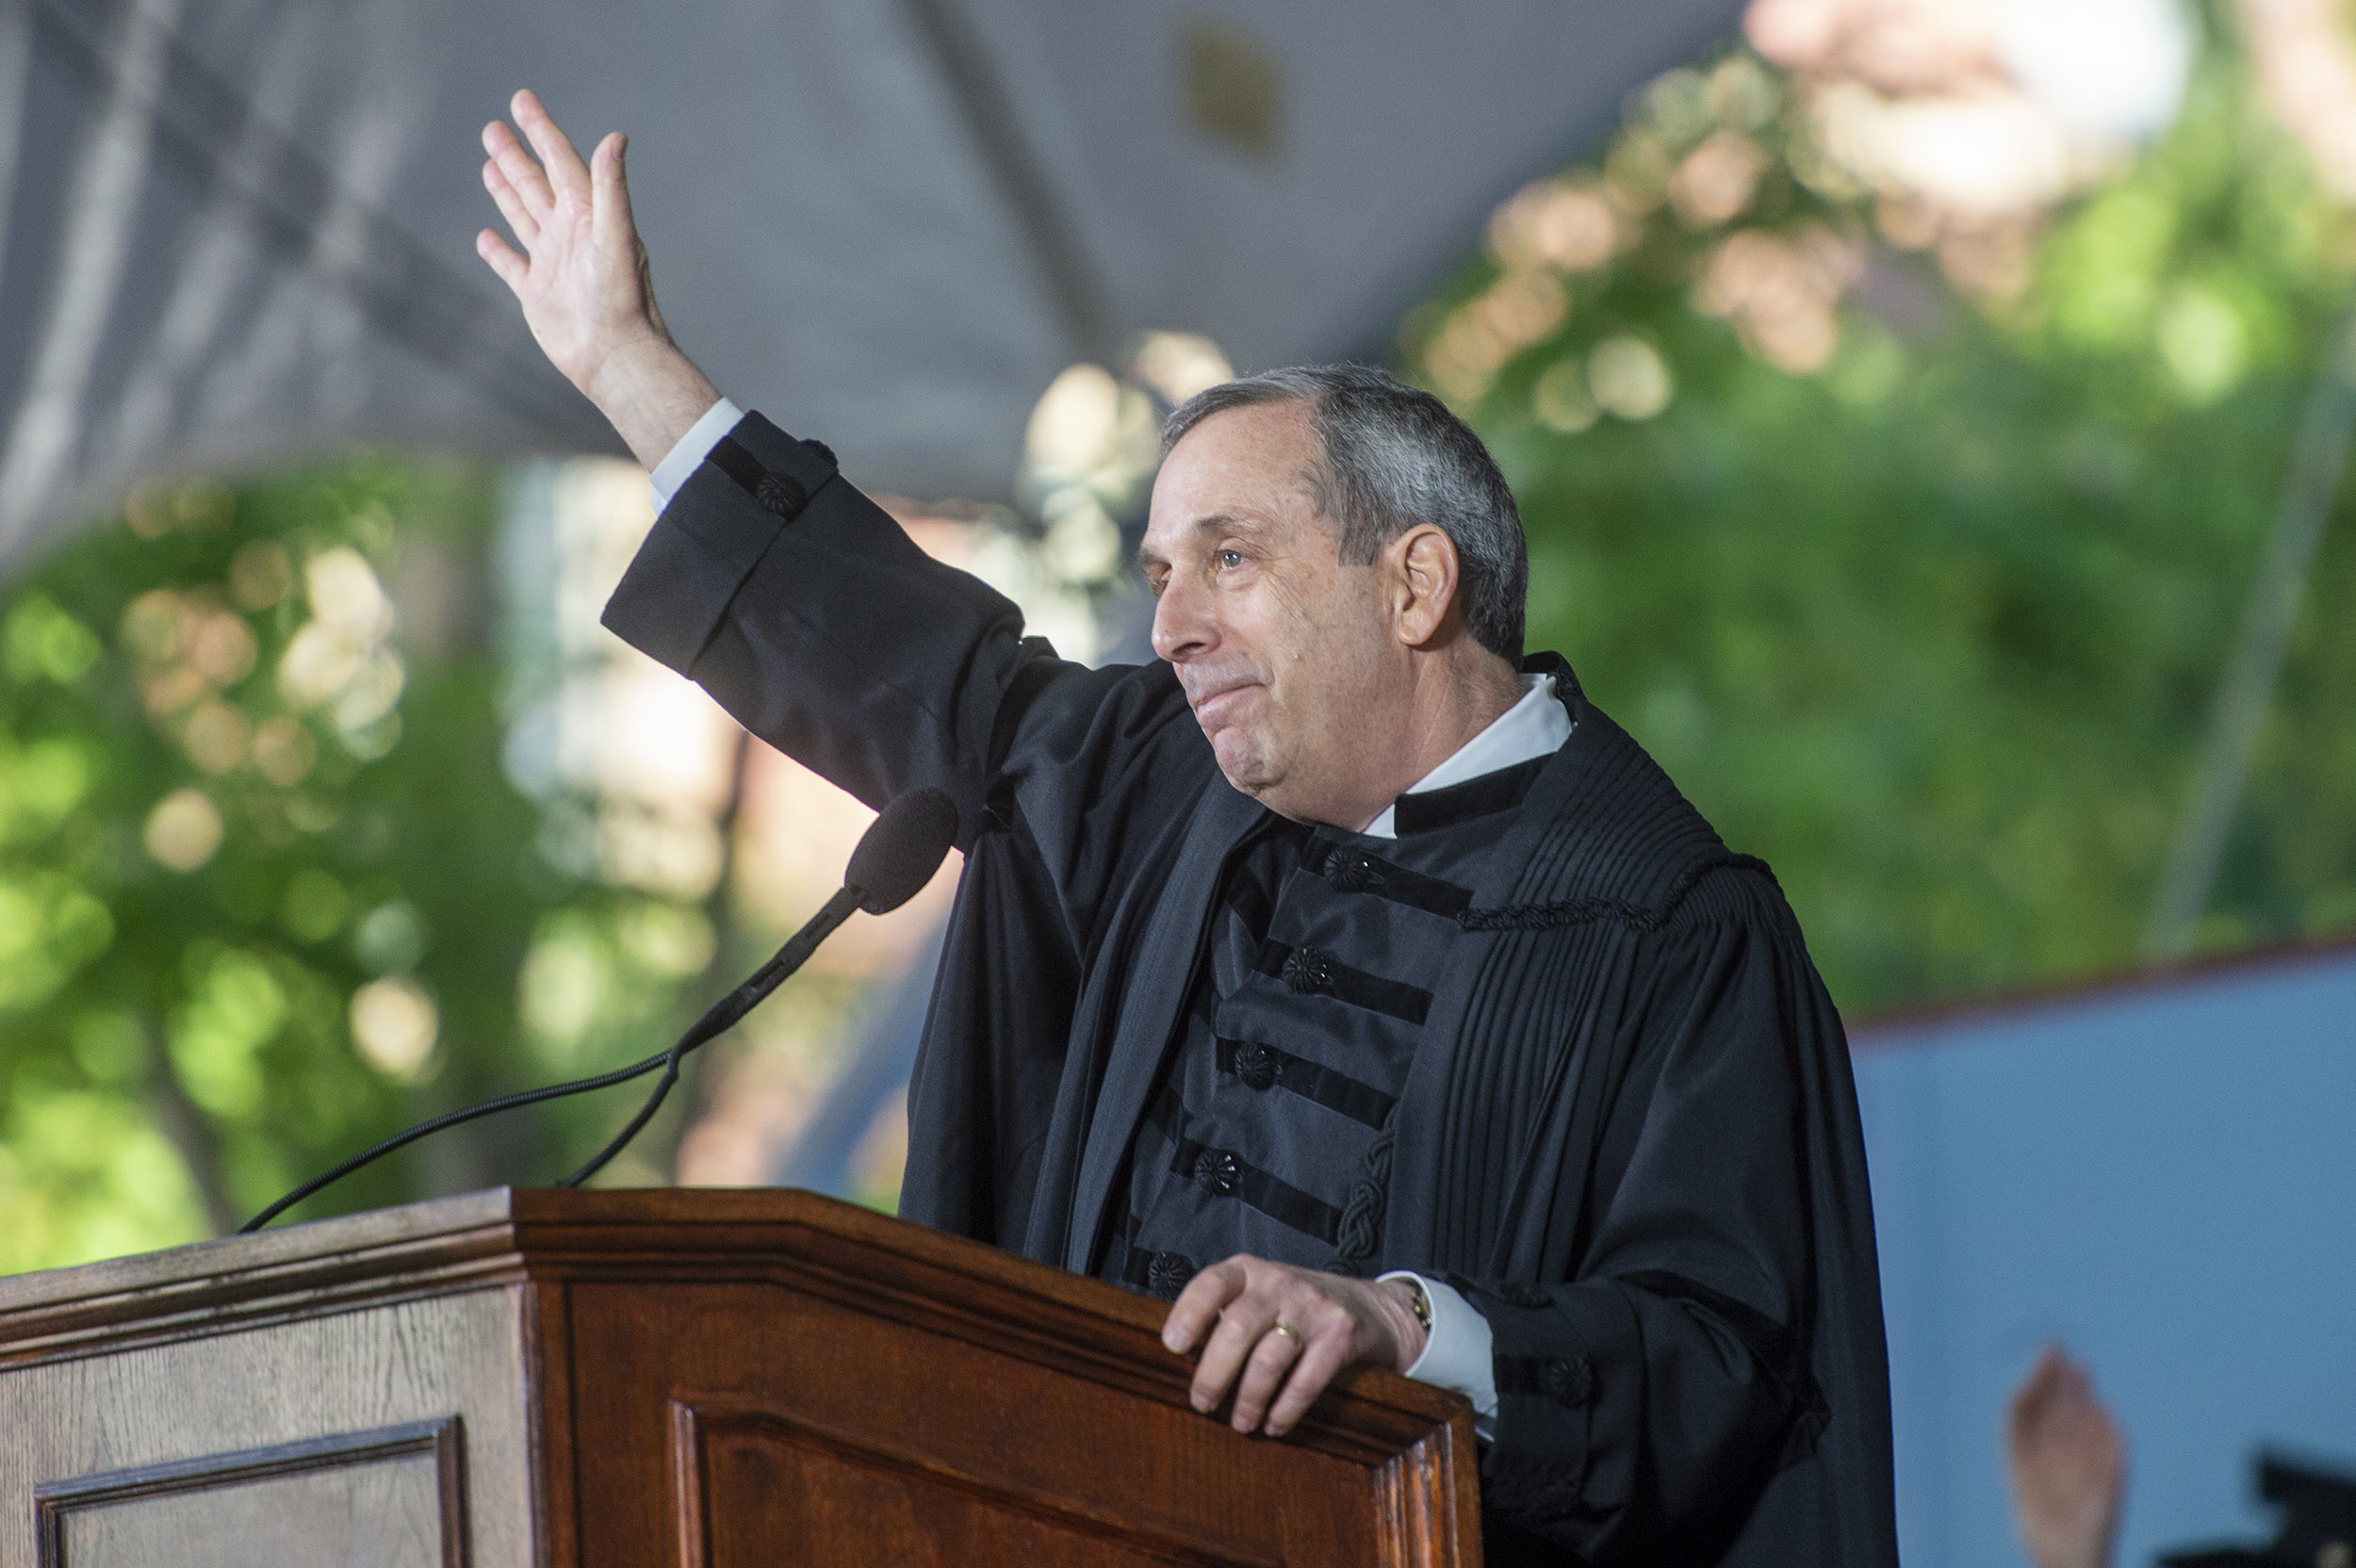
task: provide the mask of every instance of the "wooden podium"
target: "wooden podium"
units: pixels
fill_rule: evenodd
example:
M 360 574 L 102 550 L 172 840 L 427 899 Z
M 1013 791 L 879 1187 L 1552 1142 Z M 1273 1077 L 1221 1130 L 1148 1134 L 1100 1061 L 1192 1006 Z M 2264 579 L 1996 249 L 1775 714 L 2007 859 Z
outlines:
M 1247 1438 L 1186 1404 L 1190 1363 L 1162 1348 L 1158 1302 L 805 1192 L 497 1190 L 0 1282 L 0 1568 L 507 1568 L 511 1565 L 979 1564 L 1464 1564 L 1481 1560 L 1469 1407 L 1463 1399 L 1380 1372 L 1347 1375 L 1290 1437 Z

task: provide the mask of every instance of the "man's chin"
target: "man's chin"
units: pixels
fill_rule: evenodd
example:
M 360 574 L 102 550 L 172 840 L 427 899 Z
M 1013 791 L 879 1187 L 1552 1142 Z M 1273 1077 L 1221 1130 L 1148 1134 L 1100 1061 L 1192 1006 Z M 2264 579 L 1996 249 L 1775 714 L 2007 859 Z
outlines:
M 1221 772 L 1233 788 L 1255 797 L 1278 782 L 1282 771 L 1272 766 L 1266 749 L 1255 736 L 1242 732 L 1239 727 L 1229 725 L 1207 736 Z

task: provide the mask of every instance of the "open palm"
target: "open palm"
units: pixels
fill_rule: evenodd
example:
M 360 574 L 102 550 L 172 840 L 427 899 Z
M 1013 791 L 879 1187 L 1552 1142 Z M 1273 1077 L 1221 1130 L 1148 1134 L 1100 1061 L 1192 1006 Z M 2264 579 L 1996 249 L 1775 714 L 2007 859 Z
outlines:
M 626 139 L 617 132 L 602 139 L 586 164 L 534 94 L 521 90 L 510 108 L 531 144 L 528 149 L 505 122 L 485 126 L 483 180 L 523 252 L 488 228 L 478 235 L 477 252 L 516 295 L 534 337 L 555 367 L 607 416 L 629 448 L 651 469 L 720 398 L 711 383 L 673 344 L 653 298 L 646 254 L 633 221 L 623 165 Z
M 597 399 L 598 378 L 614 357 L 648 336 L 668 342 L 651 291 L 646 256 L 632 220 L 623 163 L 625 139 L 617 132 L 602 139 L 587 165 L 532 92 L 516 92 L 510 108 L 531 144 L 528 150 L 505 122 L 485 126 L 483 180 L 523 252 L 488 228 L 477 237 L 477 252 L 516 295 L 534 337 L 556 368 L 585 394 Z

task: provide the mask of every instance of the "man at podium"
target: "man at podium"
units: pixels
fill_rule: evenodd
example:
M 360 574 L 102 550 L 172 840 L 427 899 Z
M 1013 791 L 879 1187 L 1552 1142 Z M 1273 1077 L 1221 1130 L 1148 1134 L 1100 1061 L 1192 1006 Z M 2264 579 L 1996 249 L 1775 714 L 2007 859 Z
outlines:
M 1153 664 L 1093 670 L 1059 660 L 987 585 L 931 561 L 836 470 L 830 451 L 729 404 L 669 340 L 630 213 L 618 135 L 583 161 L 528 92 L 486 134 L 485 181 L 522 250 L 486 230 L 478 242 L 548 352 L 652 470 L 662 516 L 605 612 L 615 632 L 698 682 L 750 729 L 873 805 L 929 785 L 957 801 L 965 866 L 913 1087 L 903 1216 L 1170 1299 L 1165 1342 L 1199 1356 L 1194 1402 L 1244 1429 L 1284 1434 L 1343 1366 L 1371 1362 L 1469 1395 L 1483 1440 L 1484 1527 L 1490 1560 L 1894 1563 L 1886 1364 L 1863 1151 L 1841 1025 L 1767 867 L 1728 850 L 1639 747 L 1586 698 L 1562 658 L 1521 648 L 1527 559 L 1513 501 L 1480 440 L 1433 399 L 1363 367 L 1276 371 L 1212 388 L 1172 413 L 1139 564 L 1155 596 Z

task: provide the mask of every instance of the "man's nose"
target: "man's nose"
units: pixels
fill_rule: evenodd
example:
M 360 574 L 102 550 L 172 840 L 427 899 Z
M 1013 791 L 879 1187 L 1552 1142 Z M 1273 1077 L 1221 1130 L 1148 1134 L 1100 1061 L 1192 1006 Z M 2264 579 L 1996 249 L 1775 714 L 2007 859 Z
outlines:
M 1208 651 L 1217 642 L 1216 628 L 1209 615 L 1203 595 L 1174 573 L 1155 601 L 1151 644 L 1158 656 L 1176 665 Z

